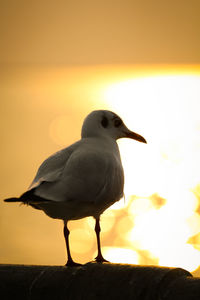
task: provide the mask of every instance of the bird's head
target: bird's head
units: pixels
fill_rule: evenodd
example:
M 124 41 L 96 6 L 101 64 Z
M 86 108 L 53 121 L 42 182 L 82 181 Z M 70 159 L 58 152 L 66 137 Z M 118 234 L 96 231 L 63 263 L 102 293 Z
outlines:
M 116 140 L 120 138 L 129 138 L 134 139 L 140 142 L 147 143 L 145 139 L 140 135 L 136 133 L 129 130 L 118 115 L 110 111 L 104 110 L 98 110 L 91 112 L 85 119 L 83 123 L 82 130 L 82 138 L 91 137 L 106 136 L 112 138 Z

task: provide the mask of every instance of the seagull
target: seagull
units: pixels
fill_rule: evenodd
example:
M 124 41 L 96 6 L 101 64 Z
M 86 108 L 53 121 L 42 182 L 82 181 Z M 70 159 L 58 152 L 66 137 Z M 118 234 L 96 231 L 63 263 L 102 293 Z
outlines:
M 102 263 L 107 261 L 103 256 L 101 251 L 100 234 L 101 229 L 100 224 L 100 215 L 110 206 L 123 197 L 124 179 L 124 174 L 118 146 L 116 140 L 122 138 L 130 138 L 146 144 L 146 140 L 140 135 L 129 130 L 118 115 L 108 110 L 94 110 L 85 119 L 82 126 L 81 139 L 70 146 L 59 151 L 49 157 L 41 164 L 33 181 L 27 191 L 18 198 L 10 198 L 3 200 L 6 202 L 20 202 L 31 206 L 36 209 L 43 210 L 45 214 L 52 218 L 64 220 L 64 236 L 66 244 L 67 256 L 67 261 L 66 266 L 79 266 L 81 265 L 73 261 L 70 250 L 69 239 L 70 232 L 67 226 L 69 220 L 75 220 L 91 216 L 95 218 L 95 230 L 97 242 L 97 253 L 96 262 Z

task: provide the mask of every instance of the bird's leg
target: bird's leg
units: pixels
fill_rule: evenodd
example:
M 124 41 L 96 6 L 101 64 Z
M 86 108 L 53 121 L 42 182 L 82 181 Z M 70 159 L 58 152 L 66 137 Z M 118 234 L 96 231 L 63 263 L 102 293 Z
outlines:
M 82 264 L 75 263 L 72 258 L 71 256 L 69 244 L 69 236 L 70 232 L 67 227 L 67 221 L 64 221 L 64 234 L 66 245 L 67 255 L 68 259 L 66 265 L 67 266 L 73 267 L 75 266 L 79 266 Z
M 101 252 L 100 237 L 100 232 L 101 230 L 100 225 L 100 221 L 98 216 L 96 219 L 95 229 L 97 240 L 97 247 L 98 253 L 96 258 L 95 259 L 96 261 L 100 263 L 104 262 L 108 262 L 109 261 L 105 260 Z

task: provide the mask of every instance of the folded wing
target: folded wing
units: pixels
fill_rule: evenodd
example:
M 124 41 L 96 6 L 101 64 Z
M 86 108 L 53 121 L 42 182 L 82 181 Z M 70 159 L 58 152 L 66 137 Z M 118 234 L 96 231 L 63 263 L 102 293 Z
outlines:
M 123 172 L 120 160 L 112 153 L 108 151 L 102 151 L 102 149 L 94 149 L 82 144 L 81 147 L 77 146 L 72 153 L 68 157 L 64 164 L 52 172 L 46 173 L 46 181 L 43 176 L 37 178 L 44 180 L 35 190 L 35 194 L 41 197 L 55 201 L 62 201 L 66 202 L 73 201 L 97 202 L 99 201 L 108 203 L 108 200 L 112 202 L 119 200 L 123 193 Z M 67 155 L 64 152 L 63 155 Z M 39 174 L 42 174 L 41 170 Z M 34 181 L 38 183 L 38 180 Z
M 45 182 L 55 182 L 59 180 L 61 178 L 63 170 L 70 156 L 73 152 L 78 146 L 79 142 L 72 144 L 71 146 L 61 150 L 52 155 L 43 162 L 39 168 L 35 177 L 28 190 L 31 190 L 36 188 Z

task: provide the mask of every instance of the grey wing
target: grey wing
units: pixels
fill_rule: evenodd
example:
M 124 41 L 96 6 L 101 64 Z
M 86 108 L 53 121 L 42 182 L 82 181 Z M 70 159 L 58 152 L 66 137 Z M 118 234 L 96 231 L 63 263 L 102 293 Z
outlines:
M 44 182 L 54 182 L 58 180 L 59 180 L 62 175 L 63 169 L 64 169 L 67 162 L 67 161 L 72 153 L 78 146 L 79 142 L 77 142 L 70 146 L 57 152 L 48 158 L 43 162 L 39 168 L 35 177 L 28 190 L 30 190 L 39 186 Z
M 75 150 L 69 158 L 58 181 L 39 186 L 36 191 L 36 195 L 56 201 L 70 201 L 97 202 L 105 202 L 109 200 L 112 202 L 118 201 L 123 193 L 123 171 L 120 164 L 112 154 L 90 151 L 82 148 L 81 151 L 79 149 Z

